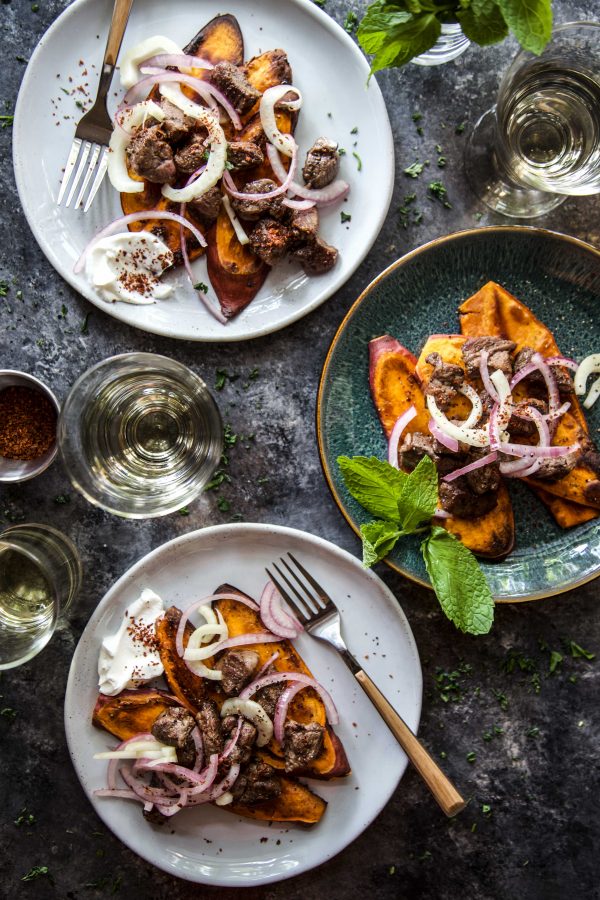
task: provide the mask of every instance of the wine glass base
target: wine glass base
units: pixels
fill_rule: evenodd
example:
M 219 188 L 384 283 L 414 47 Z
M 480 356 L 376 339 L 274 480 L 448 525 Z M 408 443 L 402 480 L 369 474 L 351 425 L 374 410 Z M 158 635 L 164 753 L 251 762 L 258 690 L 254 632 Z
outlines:
M 470 185 L 477 197 L 496 213 L 515 218 L 534 218 L 553 210 L 566 200 L 566 196 L 519 186 L 503 175 L 497 163 L 495 148 L 497 139 L 495 113 L 491 108 L 478 121 L 468 141 L 465 152 L 465 172 Z

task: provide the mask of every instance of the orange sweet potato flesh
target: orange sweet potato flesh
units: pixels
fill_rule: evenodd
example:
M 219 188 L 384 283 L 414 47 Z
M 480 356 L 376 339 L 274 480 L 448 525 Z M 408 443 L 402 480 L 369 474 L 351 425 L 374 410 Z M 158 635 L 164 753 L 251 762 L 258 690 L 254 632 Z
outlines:
M 419 361 L 395 339 L 386 335 L 370 341 L 370 382 L 373 399 L 385 432 L 388 438 L 396 419 L 413 403 L 418 414 L 407 426 L 406 433 L 422 432 L 428 434 L 429 413 L 426 406 L 424 393 L 419 380 L 419 372 L 425 385 L 431 367 L 424 362 L 426 355 L 436 349 L 447 362 L 458 360 L 464 337 L 449 335 L 433 335 L 426 344 L 427 352 L 422 351 Z M 515 530 L 512 506 L 507 488 L 501 483 L 495 508 L 485 515 L 470 519 L 453 516 L 448 519 L 438 520 L 440 524 L 465 544 L 473 553 L 484 558 L 499 559 L 509 554 L 514 545 Z M 461 415 L 466 415 L 466 406 Z
M 489 282 L 459 307 L 462 334 L 468 337 L 495 335 L 505 337 L 515 342 L 518 350 L 527 345 L 545 356 L 561 355 L 553 333 L 522 303 L 501 286 L 493 282 Z M 563 502 L 555 502 L 549 508 L 558 523 L 564 528 L 593 518 L 581 509 L 579 505 L 596 508 L 600 507 L 600 470 L 596 455 L 587 452 L 570 473 L 554 482 L 532 479 L 527 479 L 528 484 L 538 491 L 553 495 Z M 588 429 L 584 414 L 575 394 L 570 395 L 571 409 L 561 418 L 553 442 L 557 445 L 565 445 L 587 437 Z
M 235 802 L 222 808 L 240 816 L 266 821 L 289 822 L 296 822 L 308 825 L 317 824 L 321 819 L 327 807 L 327 802 L 312 792 L 307 786 L 285 776 L 281 776 L 282 792 L 275 800 L 254 804 L 250 806 Z
M 157 620 L 155 628 L 159 644 L 159 654 L 165 670 L 165 677 L 170 689 L 182 704 L 194 712 L 198 711 L 200 704 L 206 697 L 206 681 L 193 673 L 176 651 L 176 636 L 181 616 L 181 611 L 175 607 L 170 607 L 161 618 Z M 188 621 L 185 626 L 183 643 L 185 647 L 194 629 Z M 206 665 L 211 665 L 211 661 L 207 660 Z
M 163 691 L 156 689 L 123 690 L 116 696 L 110 696 L 99 694 L 92 716 L 92 721 L 94 725 L 107 731 L 122 741 L 127 740 L 141 733 L 149 733 L 157 717 L 167 709 L 171 707 L 180 705 L 179 700 Z
M 348 775 L 350 771 L 350 766 L 342 744 L 331 728 L 326 727 L 322 752 L 302 773 L 314 777 L 326 779 Z M 228 627 L 230 637 L 252 633 L 268 633 L 261 621 L 259 614 L 245 605 L 234 600 L 218 600 L 214 606 L 220 611 Z M 274 671 L 296 671 L 314 677 L 290 641 L 281 641 L 262 644 L 253 644 L 251 648 L 259 655 L 259 669 L 275 651 L 279 651 L 279 656 L 272 665 Z M 296 695 L 289 707 L 289 716 L 304 725 L 313 722 L 326 726 L 326 714 L 324 706 L 318 694 L 310 687 Z M 280 744 L 273 737 L 266 748 L 274 758 L 283 759 L 283 751 Z M 221 585 L 214 593 L 242 593 L 229 585 Z

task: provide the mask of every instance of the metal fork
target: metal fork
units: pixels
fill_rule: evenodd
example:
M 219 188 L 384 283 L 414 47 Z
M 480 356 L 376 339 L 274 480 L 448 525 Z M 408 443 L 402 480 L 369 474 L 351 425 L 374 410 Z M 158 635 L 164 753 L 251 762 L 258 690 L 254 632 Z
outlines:
M 341 635 L 340 613 L 331 598 L 306 569 L 292 554 L 288 552 L 287 556 L 295 568 L 284 558 L 280 558 L 281 567 L 273 561 L 272 567 L 278 575 L 277 579 L 267 567 L 267 574 L 282 596 L 294 609 L 309 634 L 333 646 L 340 654 L 404 750 L 444 812 L 449 816 L 454 816 L 466 806 L 465 801 L 423 746 L 408 726 L 394 709 L 349 651 Z
M 68 157 L 57 201 L 59 207 L 66 193 L 66 207 L 70 206 L 72 200 L 76 196 L 74 208 L 79 209 L 82 203 L 89 183 L 93 180 L 84 208 L 84 212 L 88 211 L 105 175 L 108 163 L 108 145 L 113 129 L 112 122 L 107 110 L 107 97 L 133 0 L 115 0 L 112 18 L 106 46 L 98 91 L 93 107 L 79 120 Z M 75 170 L 75 177 L 70 178 Z

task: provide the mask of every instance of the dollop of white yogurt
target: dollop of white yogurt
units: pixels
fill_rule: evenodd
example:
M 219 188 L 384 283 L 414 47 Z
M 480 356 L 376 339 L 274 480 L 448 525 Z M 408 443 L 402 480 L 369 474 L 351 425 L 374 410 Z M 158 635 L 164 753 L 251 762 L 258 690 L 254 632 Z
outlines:
M 126 688 L 134 688 L 163 674 L 164 670 L 157 647 L 154 628 L 156 620 L 164 611 L 163 603 L 160 597 L 150 589 L 144 589 L 138 599 L 129 605 L 117 632 L 104 638 L 98 660 L 99 690 L 106 695 L 113 696 Z
M 103 299 L 109 302 L 121 301 L 132 304 L 143 305 L 151 304 L 168 296 L 173 290 L 172 286 L 161 281 L 160 278 L 165 270 L 174 264 L 173 253 L 161 239 L 148 231 L 128 232 L 113 234 L 104 238 L 91 248 L 86 261 L 86 275 Z

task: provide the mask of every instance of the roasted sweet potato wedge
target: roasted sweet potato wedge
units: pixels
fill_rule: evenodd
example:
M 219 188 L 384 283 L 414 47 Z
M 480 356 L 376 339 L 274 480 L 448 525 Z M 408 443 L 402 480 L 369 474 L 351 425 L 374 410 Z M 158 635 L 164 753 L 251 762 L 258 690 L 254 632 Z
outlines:
M 524 304 L 495 282 L 489 282 L 459 307 L 462 334 L 466 337 L 482 336 L 487 334 L 505 337 L 515 342 L 518 350 L 527 345 L 545 356 L 561 355 L 553 334 Z M 569 503 L 600 508 L 600 458 L 597 453 L 588 452 L 571 472 L 563 478 L 553 482 L 527 479 L 528 483 L 536 489 L 563 499 L 566 505 L 555 503 L 549 508 L 558 523 L 563 527 L 579 523 L 583 514 L 579 509 L 569 509 Z M 559 446 L 584 438 L 589 433 L 584 414 L 575 394 L 570 397 L 572 407 L 561 419 L 553 442 Z
M 413 403 L 419 414 L 407 425 L 407 432 L 413 433 L 417 431 L 428 433 L 429 412 L 426 407 L 422 385 L 426 385 L 432 367 L 424 361 L 429 352 L 438 351 L 445 361 L 460 364 L 460 348 L 465 339 L 460 336 L 452 335 L 432 335 L 418 360 L 395 339 L 387 335 L 370 341 L 370 382 L 372 396 L 385 432 L 388 438 L 396 419 Z M 485 515 L 470 519 L 465 519 L 455 516 L 438 522 L 457 537 L 474 553 L 485 558 L 498 559 L 507 555 L 513 549 L 515 531 L 513 510 L 507 488 L 503 483 L 498 492 L 498 502 L 494 509 Z M 463 398 L 459 398 L 454 412 L 458 413 Z M 466 414 L 466 405 L 462 414 Z
M 184 49 L 184 53 L 204 58 L 215 64 L 220 61 L 226 60 L 237 66 L 242 65 L 244 57 L 244 47 L 243 36 L 237 19 L 231 14 L 217 15 L 203 27 Z
M 570 528 L 574 526 L 579 525 L 598 517 L 600 512 L 592 507 L 584 506 L 566 501 L 562 498 L 553 495 L 540 488 L 536 488 L 535 493 L 542 502 L 549 510 L 559 525 L 563 528 Z
M 180 702 L 177 698 L 161 690 L 149 689 L 125 690 L 114 696 L 99 694 L 92 716 L 92 721 L 94 725 L 107 731 L 122 741 L 129 739 L 137 734 L 150 732 L 156 718 L 168 708 L 174 706 L 179 706 Z
M 341 742 L 331 728 L 326 728 L 323 751 L 302 774 L 325 779 L 347 775 L 350 771 L 350 766 Z M 221 613 L 228 627 L 230 637 L 251 633 L 267 633 L 258 614 L 248 607 L 233 600 L 219 600 L 215 605 Z M 283 640 L 279 642 L 253 645 L 252 648 L 259 654 L 259 666 L 262 666 L 275 651 L 279 651 L 279 656 L 273 664 L 274 671 L 296 671 L 312 676 L 312 674 L 290 641 Z M 324 706 L 318 694 L 310 687 L 296 695 L 290 706 L 289 711 L 291 717 L 302 724 L 313 722 L 326 725 L 326 715 Z M 274 737 L 266 747 L 273 757 L 283 759 L 283 750 Z M 215 593 L 242 593 L 228 585 L 221 585 Z
M 222 808 L 241 816 L 265 821 L 288 822 L 296 822 L 308 825 L 317 824 L 321 819 L 327 807 L 327 802 L 315 794 L 305 785 L 286 777 L 282 775 L 282 791 L 277 799 L 272 801 L 254 804 L 250 806 L 235 802 Z
M 208 275 L 218 297 L 222 312 L 227 319 L 238 314 L 253 300 L 268 275 L 270 268 L 241 244 L 236 235 L 228 215 L 222 207 L 215 224 L 207 234 L 207 263 Z
M 156 623 L 156 633 L 159 643 L 159 654 L 165 670 L 165 677 L 170 689 L 183 705 L 196 712 L 200 704 L 206 698 L 206 682 L 191 671 L 176 651 L 176 636 L 181 616 L 181 611 L 175 607 L 170 607 Z M 184 647 L 194 629 L 188 621 L 184 633 Z M 210 659 L 206 664 L 211 665 Z

